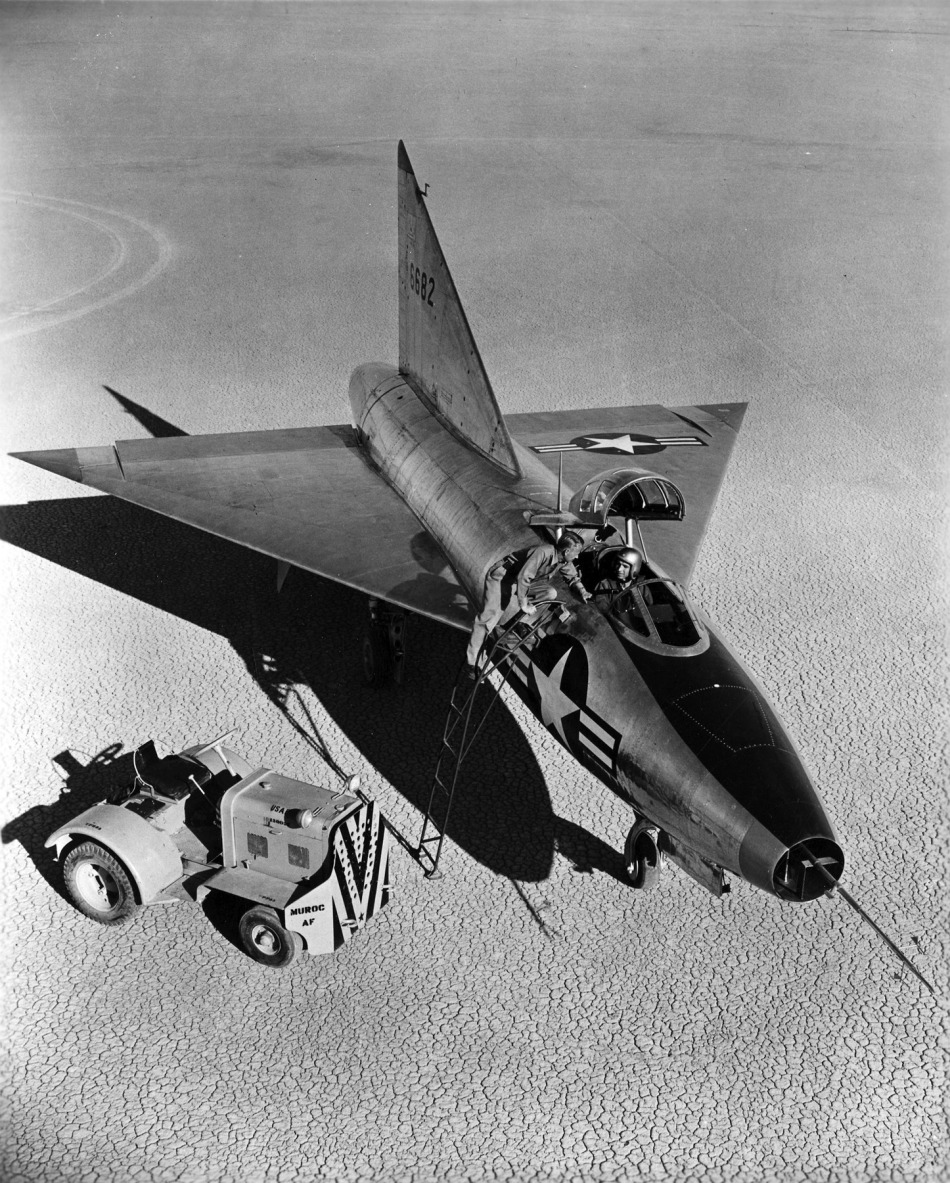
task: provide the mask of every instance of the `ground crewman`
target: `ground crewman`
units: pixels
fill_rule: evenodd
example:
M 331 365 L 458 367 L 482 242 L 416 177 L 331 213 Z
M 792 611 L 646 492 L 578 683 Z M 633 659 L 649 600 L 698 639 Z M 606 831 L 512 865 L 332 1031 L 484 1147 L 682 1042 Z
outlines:
M 530 549 L 520 565 L 516 556 L 508 556 L 490 569 L 486 578 L 483 606 L 473 625 L 466 656 L 469 673 L 477 673 L 478 657 L 488 633 L 497 626 L 505 626 L 519 611 L 527 615 L 532 615 L 539 603 L 557 598 L 557 590 L 548 582 L 557 575 L 561 576 L 583 601 L 589 599 L 574 563 L 583 548 L 583 539 L 569 529 L 563 533 L 555 544 L 543 543 Z

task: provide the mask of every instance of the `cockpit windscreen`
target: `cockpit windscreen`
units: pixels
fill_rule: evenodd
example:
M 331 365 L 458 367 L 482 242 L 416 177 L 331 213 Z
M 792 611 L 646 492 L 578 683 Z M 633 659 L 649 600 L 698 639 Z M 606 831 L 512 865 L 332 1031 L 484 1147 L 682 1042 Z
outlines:
M 673 581 L 657 578 L 638 581 L 617 594 L 605 607 L 606 615 L 622 634 L 632 634 L 631 638 L 647 642 L 651 648 L 657 646 L 685 649 L 699 646 L 705 637 L 684 596 Z

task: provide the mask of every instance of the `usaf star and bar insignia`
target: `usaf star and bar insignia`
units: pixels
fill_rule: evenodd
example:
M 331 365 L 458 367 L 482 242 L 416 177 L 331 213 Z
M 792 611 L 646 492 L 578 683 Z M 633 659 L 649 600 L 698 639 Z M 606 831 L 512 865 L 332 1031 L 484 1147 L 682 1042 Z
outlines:
M 545 638 L 528 653 L 523 647 L 516 650 L 509 674 L 521 694 L 537 704 L 537 711 L 543 723 L 573 755 L 597 772 L 615 776 L 620 734 L 587 706 L 588 660 L 584 647 L 569 637 L 553 635 Z
M 626 432 L 579 436 L 566 443 L 533 446 L 532 450 L 538 454 L 578 451 L 597 452 L 610 455 L 639 455 L 659 452 L 669 447 L 686 446 L 707 446 L 704 441 L 697 436 L 682 435 L 657 437 Z

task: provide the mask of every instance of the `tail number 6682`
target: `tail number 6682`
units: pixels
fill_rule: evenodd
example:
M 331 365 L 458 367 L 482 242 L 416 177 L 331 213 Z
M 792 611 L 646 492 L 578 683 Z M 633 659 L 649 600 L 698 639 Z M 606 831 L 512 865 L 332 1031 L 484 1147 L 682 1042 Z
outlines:
M 435 288 L 435 282 L 434 277 L 428 275 L 417 266 L 410 262 L 408 268 L 409 287 L 427 306 L 433 306 L 433 296 Z

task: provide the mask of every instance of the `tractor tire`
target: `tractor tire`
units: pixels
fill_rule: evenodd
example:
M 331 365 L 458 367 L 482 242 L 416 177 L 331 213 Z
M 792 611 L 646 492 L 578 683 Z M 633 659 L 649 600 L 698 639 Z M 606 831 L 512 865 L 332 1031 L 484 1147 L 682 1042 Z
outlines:
M 649 890 L 656 886 L 659 880 L 661 866 L 660 861 L 660 854 L 654 834 L 639 823 L 631 828 L 625 844 L 625 862 L 628 876 L 632 886 L 640 890 Z
M 63 864 L 63 880 L 68 895 L 78 910 L 90 919 L 105 925 L 119 925 L 128 922 L 140 908 L 132 883 L 124 867 L 110 851 L 94 842 L 83 842 L 68 852 Z
M 276 912 L 271 908 L 255 905 L 246 911 L 239 922 L 239 933 L 243 947 L 252 958 L 265 965 L 275 968 L 282 968 L 291 964 L 303 947 L 303 940 L 299 934 L 290 932 L 283 927 Z
M 392 658 L 387 631 L 379 627 L 371 627 L 364 632 L 361 647 L 362 665 L 365 684 L 370 687 L 381 687 L 389 681 L 392 670 Z

